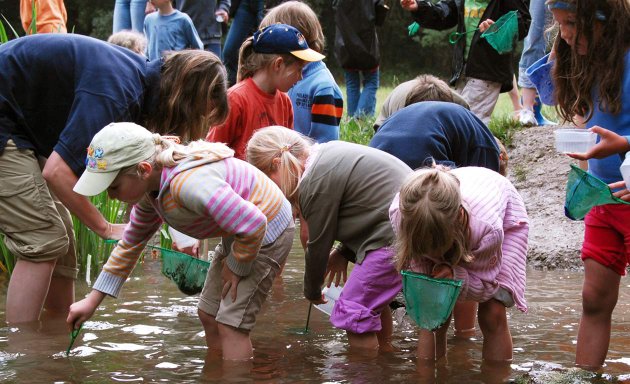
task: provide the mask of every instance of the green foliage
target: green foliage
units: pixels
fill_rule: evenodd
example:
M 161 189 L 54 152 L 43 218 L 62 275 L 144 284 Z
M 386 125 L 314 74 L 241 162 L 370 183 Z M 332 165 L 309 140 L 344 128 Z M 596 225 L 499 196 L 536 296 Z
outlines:
M 13 33 L 15 38 L 18 38 L 19 36 L 17 32 L 13 27 L 7 18 L 2 13 L 2 17 L 4 21 L 11 30 Z M 2 39 L 0 39 L 0 43 L 4 43 L 8 41 L 9 39 L 6 33 L 4 25 L 0 20 L 0 25 L 2 32 Z
M 112 249 L 115 244 L 111 242 L 106 242 L 95 233 L 73 216 L 73 223 L 75 235 L 77 260 L 81 273 L 85 273 L 88 268 L 88 263 L 91 271 L 99 271 L 104 263 L 110 255 Z M 126 209 L 126 204 L 108 197 L 106 191 L 99 195 L 89 198 L 92 203 L 103 215 L 108 222 L 113 223 L 120 223 L 124 220 Z
M 15 259 L 13 255 L 9 251 L 4 242 L 4 236 L 0 233 L 0 272 L 6 272 L 11 273 L 13 269 L 15 263 Z
M 367 117 L 359 119 L 344 117 L 340 125 L 340 140 L 366 145 L 369 143 L 374 133 L 373 126 L 375 119 L 374 117 Z
M 495 136 L 507 147 L 511 145 L 513 140 L 513 136 L 515 132 L 522 128 L 521 124 L 516 120 L 509 114 L 505 115 L 493 116 L 488 125 L 488 127 L 493 134 Z
M 5 28 L 4 29 L 4 25 L 1 20 L 0 23 L 0 44 L 6 43 L 8 40 L 8 39 Z

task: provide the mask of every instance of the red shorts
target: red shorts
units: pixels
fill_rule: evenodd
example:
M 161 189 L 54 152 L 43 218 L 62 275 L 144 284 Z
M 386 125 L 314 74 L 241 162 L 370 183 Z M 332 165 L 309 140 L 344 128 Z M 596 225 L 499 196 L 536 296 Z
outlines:
M 630 205 L 616 204 L 610 204 L 595 207 L 587 214 L 584 220 L 585 224 L 585 233 L 582 251 L 582 260 L 590 258 L 611 269 L 622 276 L 626 274 L 626 267 L 630 260 Z

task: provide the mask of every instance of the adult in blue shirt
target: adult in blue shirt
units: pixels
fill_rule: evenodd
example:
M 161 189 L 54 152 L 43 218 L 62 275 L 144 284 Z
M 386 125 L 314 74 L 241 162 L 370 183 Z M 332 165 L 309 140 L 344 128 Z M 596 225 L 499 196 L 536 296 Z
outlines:
M 431 159 L 438 163 L 456 167 L 471 166 L 478 166 L 488 168 L 499 172 L 500 163 L 499 159 L 500 151 L 494 137 L 487 127 L 470 111 L 455 103 L 434 101 L 425 101 L 409 105 L 395 113 L 387 119 L 375 134 L 368 146 L 380 149 L 397 157 L 413 169 L 431 164 Z
M 202 138 L 208 126 L 220 124 L 227 116 L 227 104 L 225 70 L 216 56 L 204 51 L 186 51 L 174 53 L 162 61 L 150 62 L 129 50 L 88 37 L 77 35 L 46 34 L 29 36 L 13 40 L 0 46 L 0 190 L 0 230 L 10 251 L 17 259 L 7 292 L 6 319 L 10 324 L 39 320 L 42 307 L 52 314 L 65 316 L 74 299 L 74 284 L 77 274 L 72 225 L 67 208 L 100 237 L 115 239 L 120 238 L 124 226 L 110 224 L 86 198 L 73 192 L 73 187 L 84 169 L 87 149 L 92 137 L 102 128 L 111 122 L 132 121 L 159 133 L 181 135 L 185 140 Z

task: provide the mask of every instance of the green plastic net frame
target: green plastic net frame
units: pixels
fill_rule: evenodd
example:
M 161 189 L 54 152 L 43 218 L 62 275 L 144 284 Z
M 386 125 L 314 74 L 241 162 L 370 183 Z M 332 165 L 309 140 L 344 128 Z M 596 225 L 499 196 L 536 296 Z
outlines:
M 210 262 L 193 257 L 187 254 L 159 247 L 153 247 L 161 252 L 162 264 L 162 274 L 175 282 L 180 291 L 187 295 L 194 295 L 200 293 L 203 288 L 208 270 L 211 264 Z
M 487 42 L 500 54 L 505 54 L 513 51 L 516 45 L 518 36 L 518 18 L 517 13 L 519 12 L 515 10 L 507 13 L 502 16 L 491 25 L 487 30 L 482 33 L 481 37 L 486 39 Z
M 571 163 L 571 170 L 569 173 L 566 187 L 565 206 L 565 215 L 572 220 L 582 220 L 591 209 L 594 206 L 609 204 L 630 204 L 630 203 L 613 196 L 611 190 L 605 182 L 592 175 L 576 166 Z
M 403 291 L 406 302 L 406 308 L 407 312 L 420 328 L 432 331 L 438 328 L 448 320 L 451 314 L 462 287 L 462 280 L 457 280 L 433 278 L 427 275 L 416 273 L 409 271 L 402 271 L 403 279 Z

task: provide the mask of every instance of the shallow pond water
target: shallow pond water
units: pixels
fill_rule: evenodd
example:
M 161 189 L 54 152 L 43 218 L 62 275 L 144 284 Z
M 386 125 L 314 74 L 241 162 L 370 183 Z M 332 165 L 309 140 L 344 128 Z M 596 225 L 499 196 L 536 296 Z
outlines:
M 15 382 L 254 382 L 334 382 L 357 383 L 392 382 L 436 382 L 443 383 L 502 382 L 532 377 L 536 374 L 571 369 L 574 358 L 576 337 L 581 308 L 580 294 L 583 274 L 578 272 L 528 270 L 528 314 L 523 314 L 513 309 L 508 312 L 514 347 L 514 360 L 511 364 L 492 366 L 481 363 L 481 333 L 470 339 L 462 340 L 449 336 L 447 358 L 430 367 L 418 365 L 415 357 L 416 329 L 408 317 L 399 316 L 395 323 L 394 344 L 400 351 L 369 357 L 348 353 L 345 333 L 332 327 L 326 315 L 316 310 L 311 312 L 308 332 L 304 333 L 309 305 L 302 297 L 303 257 L 297 241 L 281 278 L 277 280 L 252 334 L 255 356 L 251 363 L 223 364 L 219 357 L 207 354 L 202 328 L 196 316 L 196 297 L 183 296 L 172 282 L 160 274 L 160 261 L 148 259 L 137 267 L 119 299 L 107 298 L 91 320 L 85 324 L 68 358 L 65 353 L 70 340 L 64 322 L 50 321 L 16 327 L 0 326 L 0 381 Z M 613 315 L 612 337 L 603 379 L 624 381 L 630 377 L 630 295 L 628 282 L 624 277 L 617 307 Z M 7 282 L 0 276 L 0 319 L 4 319 L 4 306 Z M 83 297 L 89 290 L 87 283 L 79 283 L 76 297 Z

